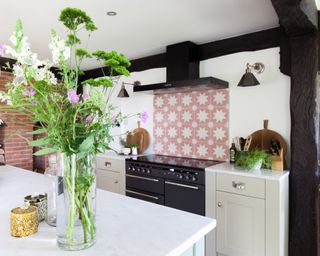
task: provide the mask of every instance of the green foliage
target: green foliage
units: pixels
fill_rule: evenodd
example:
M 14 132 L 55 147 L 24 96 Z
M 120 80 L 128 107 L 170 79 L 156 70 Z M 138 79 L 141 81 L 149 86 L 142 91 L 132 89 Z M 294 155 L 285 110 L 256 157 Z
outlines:
M 98 60 L 103 61 L 104 65 L 110 69 L 110 72 L 111 76 L 116 75 L 122 75 L 129 76 L 129 72 L 127 68 L 129 68 L 131 64 L 129 60 L 122 54 L 115 51 L 108 52 L 108 53 L 102 50 L 98 50 L 92 53 L 92 55 L 96 57 Z
M 256 164 L 259 160 L 262 160 L 262 167 L 270 170 L 272 162 L 271 155 L 262 150 L 254 149 L 256 150 L 254 150 L 250 152 L 243 151 L 237 152 L 236 163 L 236 165 L 243 168 L 247 170 L 251 170 Z
M 88 58 L 92 58 L 92 55 L 88 53 L 85 49 L 79 48 L 77 49 L 76 50 L 76 54 L 75 52 L 76 56 L 77 56 L 81 58 L 85 58 L 84 57 Z
M 102 86 L 107 88 L 109 87 L 113 87 L 113 83 L 112 80 L 111 80 L 107 78 L 103 77 L 104 78 L 92 79 L 93 78 L 83 81 L 82 84 L 85 85 L 89 85 L 93 87 L 98 87 Z
M 80 44 L 81 42 L 81 41 L 78 37 L 73 34 L 70 34 L 67 36 L 66 45 L 71 46 L 75 45 L 76 44 Z
M 62 10 L 59 19 L 68 29 L 72 30 L 76 30 L 78 29 L 80 25 L 84 25 L 85 29 L 88 31 L 93 31 L 97 29 L 92 20 L 85 12 L 81 10 L 76 8 L 71 8 L 69 7 Z

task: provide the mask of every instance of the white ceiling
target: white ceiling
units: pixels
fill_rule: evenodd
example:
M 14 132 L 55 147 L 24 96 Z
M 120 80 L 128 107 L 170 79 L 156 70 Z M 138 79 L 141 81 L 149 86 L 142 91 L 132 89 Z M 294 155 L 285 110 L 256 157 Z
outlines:
M 47 46 L 50 40 L 50 28 L 56 29 L 60 34 L 64 34 L 64 27 L 57 20 L 61 9 L 68 6 L 80 8 L 86 11 L 93 19 L 99 29 L 92 35 L 89 45 L 89 50 L 103 49 L 108 51 L 113 49 L 124 53 L 129 59 L 133 59 L 164 52 L 167 45 L 189 40 L 199 44 L 274 27 L 278 26 L 278 18 L 269 0 L 149 0 L 40 0 L 30 0 L 26 1 L 2 1 L 1 5 L 0 28 L 0 43 L 9 44 L 8 40 L 14 28 L 16 20 L 19 18 L 23 21 L 24 31 L 31 42 L 33 51 L 38 53 L 43 58 L 51 57 Z M 99 67 L 99 63 L 90 61 L 83 64 L 83 69 L 89 69 Z M 118 15 L 113 17 L 107 16 L 106 11 L 118 11 Z

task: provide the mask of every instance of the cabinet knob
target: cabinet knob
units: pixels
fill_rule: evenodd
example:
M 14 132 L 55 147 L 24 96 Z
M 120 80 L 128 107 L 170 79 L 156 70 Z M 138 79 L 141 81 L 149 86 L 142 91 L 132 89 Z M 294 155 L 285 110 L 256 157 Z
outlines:
M 218 202 L 217 206 L 218 204 L 218 207 L 222 207 L 222 202 Z
M 238 183 L 234 181 L 233 180 L 232 185 L 233 187 L 239 190 L 244 190 L 245 188 L 245 183 L 241 183 L 241 182 Z
M 111 168 L 111 162 L 105 162 L 105 166 L 107 167 L 110 166 Z
M 120 182 L 117 180 L 115 180 L 114 183 L 117 184 Z

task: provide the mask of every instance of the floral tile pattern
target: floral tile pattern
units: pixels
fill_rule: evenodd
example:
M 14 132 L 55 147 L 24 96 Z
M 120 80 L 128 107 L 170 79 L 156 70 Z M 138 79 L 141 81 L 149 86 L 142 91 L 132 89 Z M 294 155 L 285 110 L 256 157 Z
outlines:
M 154 150 L 155 154 L 170 155 L 203 159 L 222 160 L 224 161 L 228 159 L 229 137 L 228 131 L 229 111 L 229 93 L 228 89 L 221 89 L 219 90 L 195 91 L 194 92 L 156 95 L 154 97 Z

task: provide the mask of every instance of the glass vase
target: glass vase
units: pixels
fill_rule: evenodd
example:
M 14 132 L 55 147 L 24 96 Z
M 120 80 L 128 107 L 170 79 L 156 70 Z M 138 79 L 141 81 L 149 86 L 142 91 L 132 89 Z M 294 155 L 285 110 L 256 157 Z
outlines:
M 95 211 L 96 207 L 96 178 L 94 162 L 94 154 L 72 154 L 70 155 L 62 154 L 63 189 L 57 197 L 57 241 L 59 247 L 65 250 L 81 250 L 90 247 L 95 243 L 96 239 Z

